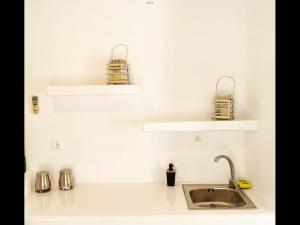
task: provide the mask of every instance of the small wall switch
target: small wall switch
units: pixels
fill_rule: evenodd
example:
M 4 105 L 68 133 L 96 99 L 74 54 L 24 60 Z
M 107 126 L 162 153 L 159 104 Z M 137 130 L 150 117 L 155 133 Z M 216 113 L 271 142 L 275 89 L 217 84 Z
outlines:
M 39 101 L 38 96 L 32 96 L 32 110 L 34 114 L 39 114 Z

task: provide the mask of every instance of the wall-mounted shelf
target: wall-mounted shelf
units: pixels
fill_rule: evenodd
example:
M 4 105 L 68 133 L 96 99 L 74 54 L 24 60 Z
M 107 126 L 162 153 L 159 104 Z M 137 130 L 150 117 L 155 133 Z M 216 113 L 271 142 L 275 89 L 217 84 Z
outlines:
M 49 96 L 86 96 L 105 95 L 115 95 L 132 94 L 136 94 L 140 93 L 140 85 L 86 85 L 84 86 L 49 86 L 47 90 Z
M 203 120 L 195 120 L 191 121 L 187 120 L 179 120 L 181 121 L 172 120 L 168 121 L 164 120 L 165 121 L 144 121 L 143 126 L 144 131 L 216 131 L 221 130 L 225 131 L 244 130 L 256 130 L 257 128 L 257 121 L 255 120 L 235 120 L 225 121 Z

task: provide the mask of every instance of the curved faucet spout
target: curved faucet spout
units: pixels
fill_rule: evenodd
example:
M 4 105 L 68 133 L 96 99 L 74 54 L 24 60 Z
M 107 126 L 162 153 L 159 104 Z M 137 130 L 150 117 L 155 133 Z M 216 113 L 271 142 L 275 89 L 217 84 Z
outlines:
M 232 161 L 228 156 L 224 155 L 219 155 L 215 157 L 214 161 L 217 162 L 218 162 L 219 159 L 223 158 L 227 160 L 229 164 L 231 173 L 231 181 L 233 181 L 234 183 L 235 179 L 235 173 L 234 166 Z

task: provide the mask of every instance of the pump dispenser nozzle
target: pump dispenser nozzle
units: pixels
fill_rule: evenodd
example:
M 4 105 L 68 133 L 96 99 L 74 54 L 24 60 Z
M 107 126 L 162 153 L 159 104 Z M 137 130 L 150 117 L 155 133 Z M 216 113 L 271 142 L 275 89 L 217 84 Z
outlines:
M 175 177 L 176 171 L 174 167 L 173 163 L 169 163 L 169 167 L 166 171 L 167 181 L 167 185 L 170 186 L 175 186 Z

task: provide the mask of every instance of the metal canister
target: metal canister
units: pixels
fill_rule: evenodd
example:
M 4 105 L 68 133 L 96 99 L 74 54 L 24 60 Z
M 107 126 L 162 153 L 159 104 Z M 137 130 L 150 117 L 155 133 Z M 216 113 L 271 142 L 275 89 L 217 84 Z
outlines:
M 38 171 L 36 174 L 35 187 L 35 191 L 39 193 L 42 193 L 47 192 L 51 190 L 51 182 L 49 176 L 49 172 L 47 171 Z
M 69 190 L 73 188 L 74 188 L 74 182 L 72 174 L 72 170 L 68 168 L 67 168 L 60 170 L 59 181 L 59 189 L 62 190 Z

